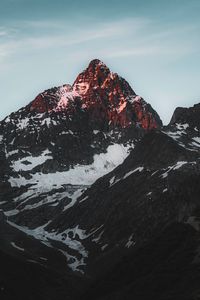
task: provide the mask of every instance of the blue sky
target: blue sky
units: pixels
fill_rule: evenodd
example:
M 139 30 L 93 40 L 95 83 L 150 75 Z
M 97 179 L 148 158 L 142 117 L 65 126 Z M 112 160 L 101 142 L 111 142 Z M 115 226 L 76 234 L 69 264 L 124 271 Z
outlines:
M 81 1 L 56 0 L 0 0 L 0 80 L 1 104 L 0 119 L 30 102 L 40 92 L 48 88 L 66 83 L 73 83 L 78 73 L 87 66 L 90 60 L 98 58 L 104 61 L 113 71 L 118 73 L 129 82 L 137 94 L 141 95 L 157 110 L 164 122 L 168 123 L 176 106 L 190 106 L 200 101 L 200 4 L 199 0 L 125 0 L 93 1 L 89 0 Z

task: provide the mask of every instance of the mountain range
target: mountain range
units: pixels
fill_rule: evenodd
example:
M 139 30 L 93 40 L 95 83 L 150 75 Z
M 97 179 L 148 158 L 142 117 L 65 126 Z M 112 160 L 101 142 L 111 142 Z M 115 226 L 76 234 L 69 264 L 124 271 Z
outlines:
M 88 299 L 111 300 L 124 299 L 195 300 L 200 299 L 200 166 L 200 103 L 188 108 L 176 108 L 169 124 L 164 127 L 157 112 L 141 96 L 137 95 L 125 79 L 114 73 L 100 60 L 96 59 L 90 62 L 86 70 L 79 74 L 72 85 L 67 84 L 47 90 L 41 93 L 26 106 L 11 114 L 0 122 L 0 259 L 1 263 L 0 278 L 0 299 L 12 300 L 17 299 L 65 300 Z

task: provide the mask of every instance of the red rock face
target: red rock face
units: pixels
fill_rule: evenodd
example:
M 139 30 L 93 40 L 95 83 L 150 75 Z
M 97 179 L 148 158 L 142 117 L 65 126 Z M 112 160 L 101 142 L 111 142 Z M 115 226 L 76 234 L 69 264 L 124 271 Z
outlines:
M 93 60 L 85 71 L 79 74 L 73 85 L 73 91 L 77 92 L 82 98 L 84 105 L 84 107 L 90 110 L 93 118 L 104 118 L 116 126 L 128 127 L 134 124 L 138 123 L 145 129 L 150 129 L 160 127 L 161 122 L 157 114 L 153 110 L 141 97 L 137 96 L 128 83 L 123 78 L 119 77 L 116 73 L 112 73 L 105 64 L 98 60 Z
M 87 110 L 92 121 L 99 121 L 106 122 L 114 126 L 127 127 L 138 125 L 147 130 L 161 126 L 162 122 L 156 112 L 139 96 L 137 96 L 128 83 L 123 78 L 119 77 L 116 73 L 112 73 L 106 65 L 98 60 L 96 59 L 91 61 L 87 69 L 78 75 L 72 87 L 72 88 L 68 85 L 50 90 L 38 95 L 31 105 L 30 109 L 40 113 L 47 112 L 51 113 L 52 111 L 57 112 L 64 111 L 67 113 L 70 109 L 72 102 L 78 97 L 80 100 L 83 110 Z
M 85 71 L 79 74 L 73 85 L 73 91 L 79 93 L 85 106 L 85 107 L 89 108 L 94 105 L 98 105 L 103 110 L 110 116 L 118 115 L 127 104 L 127 97 L 135 94 L 127 82 L 116 74 L 112 73 L 103 63 L 98 60 L 93 60 Z
M 50 93 L 52 92 L 46 92 L 39 94 L 31 104 L 30 110 L 32 111 L 36 111 L 39 113 L 51 112 L 55 107 L 58 101 L 57 97 L 53 94 Z
M 41 95 L 43 94 L 39 94 L 32 103 L 31 108 L 31 110 L 35 111 L 33 110 L 35 110 L 40 113 L 43 113 L 47 111 L 47 108 L 46 103 L 43 96 Z
M 152 108 L 147 106 L 149 106 L 141 97 L 139 100 L 135 100 L 133 104 L 134 104 L 133 107 L 135 113 L 137 117 L 137 120 L 141 125 L 144 129 L 151 129 L 156 128 L 160 126 L 160 123 L 156 120 L 156 116 L 157 114 L 151 109 Z
M 72 89 L 70 85 L 63 85 L 63 86 L 50 89 L 40 94 L 32 101 L 30 105 L 30 109 L 31 111 L 35 111 L 39 113 L 43 113 L 47 112 L 49 113 L 54 112 L 67 111 L 71 108 L 69 104 L 76 99 L 76 98 L 80 96 L 76 93 L 72 92 Z

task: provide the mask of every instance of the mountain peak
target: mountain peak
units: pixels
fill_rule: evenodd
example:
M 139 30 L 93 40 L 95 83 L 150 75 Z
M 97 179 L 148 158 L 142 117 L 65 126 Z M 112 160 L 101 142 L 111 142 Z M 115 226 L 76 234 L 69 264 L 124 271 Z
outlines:
M 72 112 L 75 114 L 76 110 L 76 99 L 80 99 L 78 101 L 82 109 L 88 111 L 90 116 L 90 120 L 95 123 L 107 124 L 111 124 L 114 126 L 129 127 L 138 125 L 145 129 L 157 128 L 163 124 L 156 112 L 139 96 L 138 97 L 127 81 L 121 77 L 117 73 L 113 73 L 100 59 L 95 59 L 91 61 L 86 69 L 78 75 L 72 86 L 66 85 L 48 90 L 38 95 L 30 105 L 30 111 L 35 111 L 40 113 L 63 112 L 68 115 Z
M 77 92 L 83 96 L 89 91 L 92 89 L 95 89 L 100 88 L 107 78 L 111 73 L 109 69 L 103 62 L 98 59 L 95 59 L 91 61 L 86 69 L 78 75 L 73 85 L 73 90 Z
M 198 104 L 196 104 L 192 107 L 187 108 L 185 107 L 177 107 L 174 112 L 169 124 L 169 125 L 180 124 L 189 124 L 187 125 L 193 128 L 195 127 L 199 129 L 200 129 L 200 122 L 199 118 L 200 110 L 200 103 Z
M 94 59 L 92 60 L 91 60 L 88 67 L 95 67 L 100 66 L 105 68 L 108 69 L 108 68 L 103 61 L 102 61 L 98 59 Z

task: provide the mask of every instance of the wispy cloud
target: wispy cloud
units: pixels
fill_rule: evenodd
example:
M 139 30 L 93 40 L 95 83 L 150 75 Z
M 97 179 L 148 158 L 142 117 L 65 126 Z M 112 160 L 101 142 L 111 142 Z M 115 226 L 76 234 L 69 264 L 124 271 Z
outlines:
M 73 57 L 77 56 L 82 57 L 89 53 L 98 55 L 110 58 L 140 56 L 159 56 L 157 55 L 169 56 L 184 55 L 198 51 L 198 48 L 194 48 L 192 43 L 186 41 L 185 36 L 197 30 L 195 26 L 178 27 L 174 30 L 173 25 L 167 28 L 161 28 L 158 23 L 148 19 L 140 18 L 134 18 L 130 19 L 124 19 L 116 21 L 97 23 L 91 28 L 90 24 L 86 24 L 81 27 L 74 27 L 72 31 L 66 22 L 36 21 L 24 21 L 17 24 L 15 28 L 12 28 L 12 34 L 6 40 L 5 36 L 9 29 L 0 30 L 0 34 L 5 38 L 0 42 L 0 59 L 2 61 L 9 57 L 22 53 L 26 56 L 35 51 L 45 51 L 62 49 L 66 49 L 69 56 Z
M 119 40 L 132 34 L 135 34 L 147 24 L 147 20 L 141 19 L 128 19 L 119 21 L 96 24 L 93 28 L 87 25 L 81 28 L 73 28 L 72 32 L 64 22 L 56 24 L 49 22 L 21 22 L 16 28 L 12 28 L 12 34 L 6 39 L 0 40 L 0 57 L 8 57 L 22 51 L 27 54 L 29 51 L 47 49 L 51 49 L 63 47 L 69 47 L 74 45 L 83 44 L 94 41 L 94 46 L 97 41 L 101 41 L 107 42 L 108 46 L 110 40 Z M 0 36 L 6 36 L 8 31 L 11 31 L 8 27 L 8 30 L 0 31 Z M 34 31 L 27 31 L 27 27 L 30 28 L 35 27 L 38 29 Z M 41 29 L 48 28 L 48 32 L 42 33 Z M 56 31 L 52 33 L 52 28 L 57 29 Z
M 5 31 L 1 31 L 0 29 L 0 38 L 2 36 L 6 36 L 7 34 L 7 32 Z

